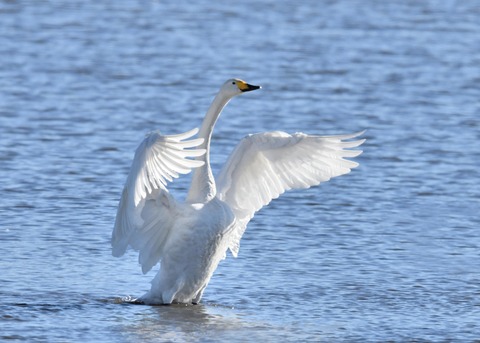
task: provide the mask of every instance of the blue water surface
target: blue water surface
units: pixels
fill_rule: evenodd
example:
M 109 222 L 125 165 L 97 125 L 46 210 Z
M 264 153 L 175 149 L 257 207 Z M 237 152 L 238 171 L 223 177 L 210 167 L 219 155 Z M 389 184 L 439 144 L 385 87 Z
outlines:
M 0 341 L 51 342 L 245 342 L 356 341 L 360 342 L 449 341 L 480 341 L 480 144 L 480 4 L 477 0 L 381 1 L 195 1 L 188 4 L 176 1 L 49 1 L 3 0 L 0 9 Z M 133 250 L 120 259 L 111 257 L 110 237 L 119 198 L 135 149 L 146 132 L 155 129 L 174 134 L 199 126 L 211 99 L 226 78 L 239 77 L 264 88 L 234 99 L 222 114 L 212 140 L 212 165 L 218 171 L 237 142 L 248 133 L 272 130 L 318 134 L 349 133 L 367 129 L 364 153 L 356 159 L 361 167 L 312 189 L 287 193 L 256 214 L 243 238 L 238 259 L 229 256 L 220 265 L 198 306 L 149 307 L 126 304 L 121 297 L 141 295 L 148 290 L 155 271 L 143 276 Z M 170 185 L 174 194 L 180 198 L 190 186 L 187 176 Z

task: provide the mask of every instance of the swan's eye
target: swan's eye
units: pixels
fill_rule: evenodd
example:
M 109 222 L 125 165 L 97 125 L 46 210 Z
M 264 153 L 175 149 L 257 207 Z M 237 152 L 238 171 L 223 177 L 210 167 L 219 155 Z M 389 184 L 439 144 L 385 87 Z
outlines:
M 235 85 L 237 83 L 234 81 L 232 81 L 232 84 Z

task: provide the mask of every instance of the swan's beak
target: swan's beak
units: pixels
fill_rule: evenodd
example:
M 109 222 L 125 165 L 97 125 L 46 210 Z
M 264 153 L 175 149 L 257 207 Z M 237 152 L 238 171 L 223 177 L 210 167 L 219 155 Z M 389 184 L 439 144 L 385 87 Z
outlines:
M 261 88 L 261 86 L 253 85 L 247 83 L 242 81 L 243 82 L 238 82 L 237 80 L 237 85 L 239 89 L 243 92 L 246 92 L 256 90 Z

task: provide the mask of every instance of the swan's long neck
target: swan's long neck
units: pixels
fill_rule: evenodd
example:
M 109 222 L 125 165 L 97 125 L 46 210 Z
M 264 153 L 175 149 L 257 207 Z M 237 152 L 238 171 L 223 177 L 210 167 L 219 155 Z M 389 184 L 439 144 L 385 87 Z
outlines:
M 197 157 L 197 160 L 201 160 L 205 162 L 203 166 L 194 170 L 191 187 L 186 200 L 191 203 L 204 203 L 214 198 L 216 194 L 216 187 L 215 182 L 210 165 L 210 142 L 214 126 L 223 108 L 224 108 L 231 98 L 219 92 L 214 99 L 206 114 L 199 132 L 198 137 L 204 139 L 203 143 L 199 148 L 206 149 L 206 153 L 203 156 Z

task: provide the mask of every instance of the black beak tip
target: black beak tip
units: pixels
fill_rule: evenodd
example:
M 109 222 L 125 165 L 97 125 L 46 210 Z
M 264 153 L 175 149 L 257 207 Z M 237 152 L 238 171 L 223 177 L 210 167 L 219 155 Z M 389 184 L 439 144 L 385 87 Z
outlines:
M 246 85 L 248 86 L 244 91 L 244 92 L 251 91 L 259 89 L 261 89 L 261 86 L 254 85 L 248 84 Z

